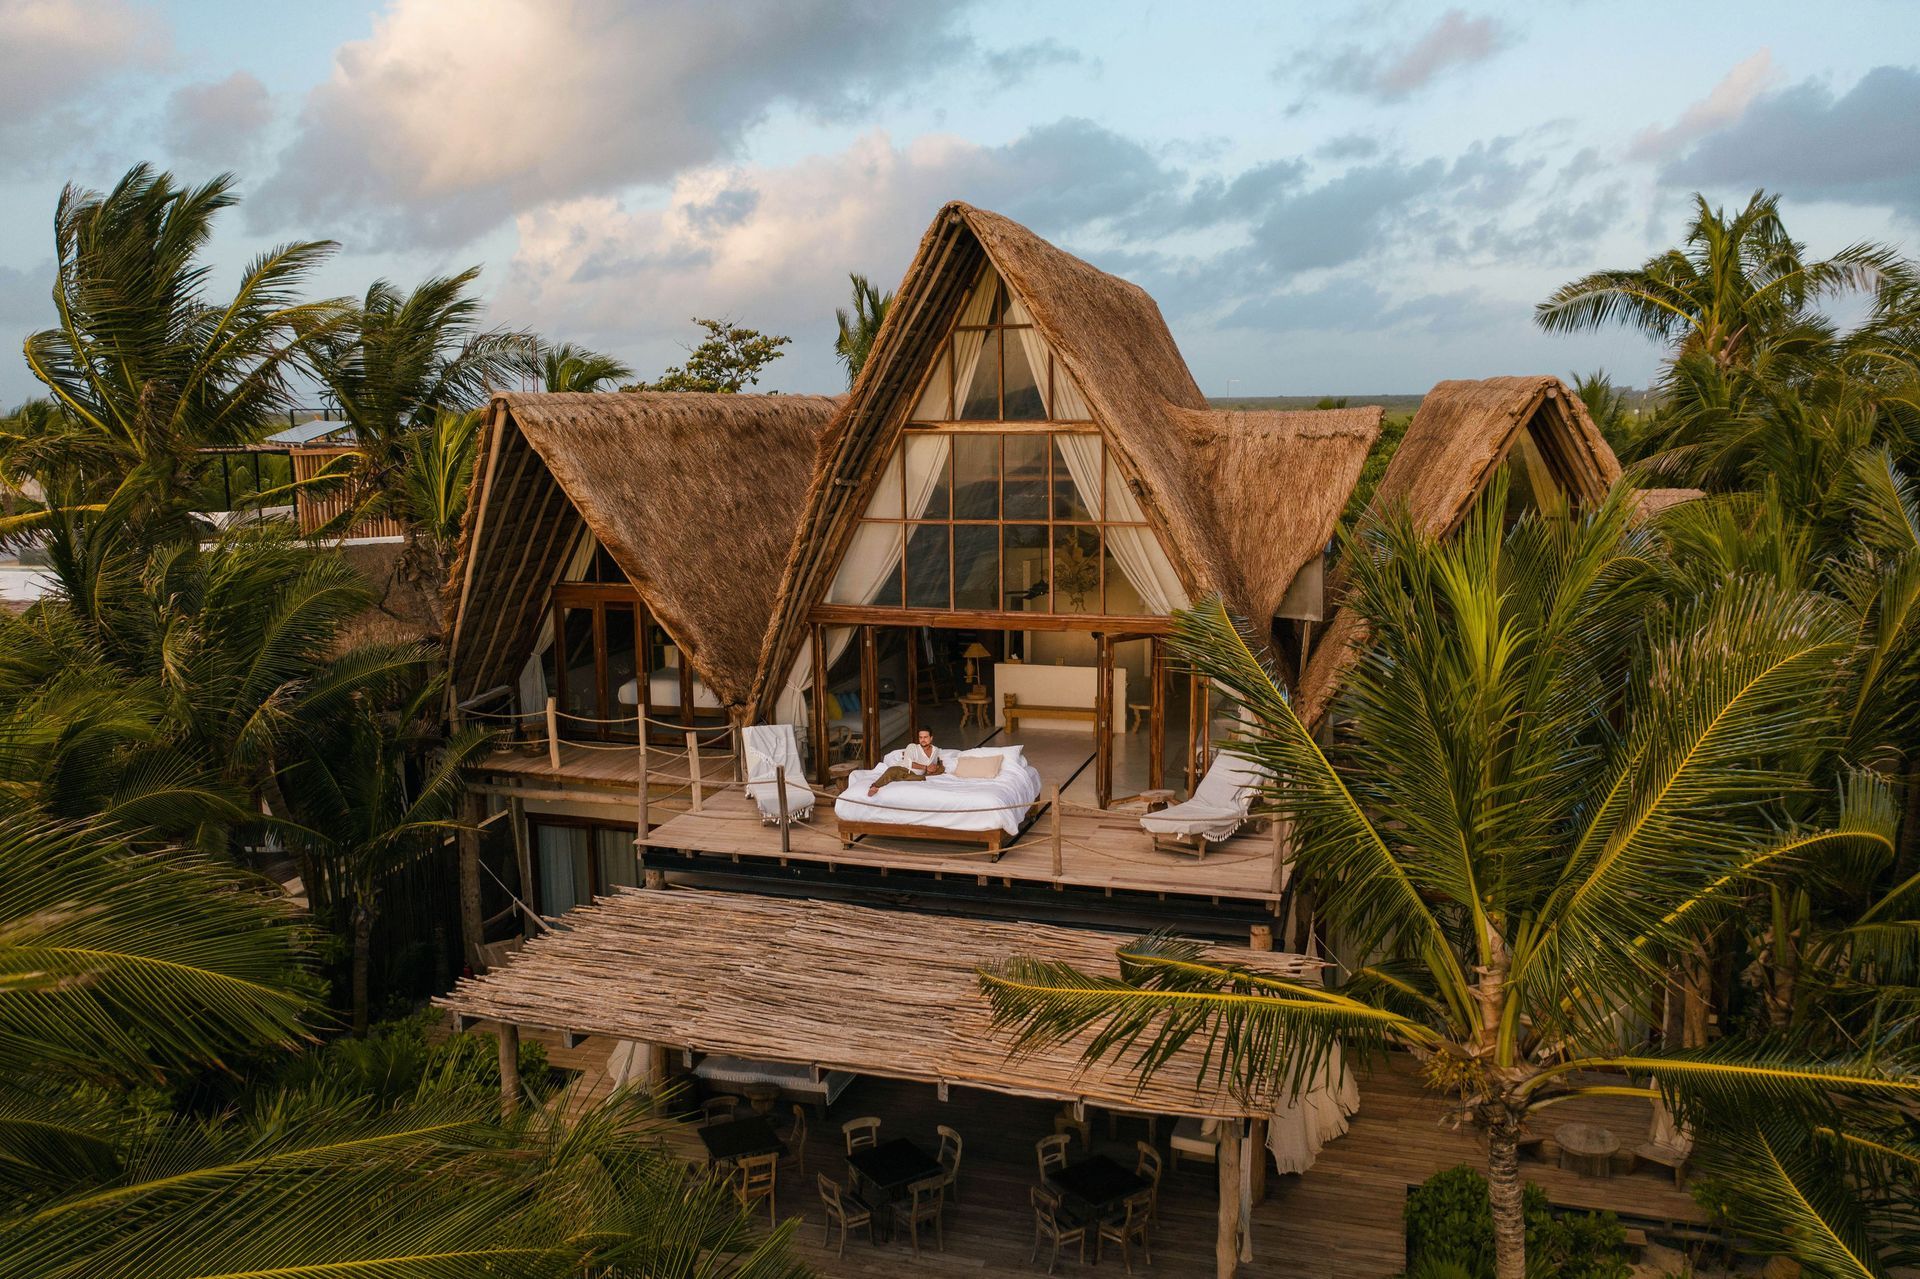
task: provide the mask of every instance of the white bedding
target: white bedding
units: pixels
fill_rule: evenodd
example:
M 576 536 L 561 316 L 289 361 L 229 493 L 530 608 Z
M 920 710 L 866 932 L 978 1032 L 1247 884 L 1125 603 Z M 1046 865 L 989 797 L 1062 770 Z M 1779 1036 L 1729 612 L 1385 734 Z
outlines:
M 679 707 L 681 698 L 680 683 L 677 670 L 653 671 L 649 677 L 649 697 L 652 705 Z M 696 675 L 692 684 L 695 709 L 722 709 L 721 703 Z M 617 691 L 618 700 L 625 706 L 636 705 L 637 685 L 635 680 L 629 679 Z
M 998 750 L 1006 758 L 998 775 L 990 779 L 960 779 L 951 774 L 960 751 L 941 751 L 942 761 L 948 772 L 919 781 L 894 781 L 869 798 L 866 790 L 885 768 L 901 762 L 901 751 L 890 752 L 876 769 L 853 771 L 845 791 L 835 804 L 836 817 L 846 822 L 916 825 L 976 833 L 998 828 L 1010 835 L 1017 834 L 1028 807 L 1038 798 L 1043 785 L 1039 774 L 1022 755 L 1003 747 Z

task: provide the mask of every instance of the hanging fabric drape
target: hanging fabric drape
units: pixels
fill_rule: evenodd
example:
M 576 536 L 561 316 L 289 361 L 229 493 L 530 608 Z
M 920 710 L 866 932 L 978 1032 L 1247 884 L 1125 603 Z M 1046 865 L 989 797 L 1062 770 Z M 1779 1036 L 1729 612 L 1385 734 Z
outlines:
M 1008 328 L 1007 333 L 1009 338 L 1017 337 L 1042 399 L 1044 417 L 1057 420 L 1062 415 L 1055 413 L 1053 395 L 1049 387 L 1047 374 L 1049 351 L 1044 338 L 1032 324 L 1032 318 L 1021 299 L 1010 296 L 1005 318 L 1007 325 L 1025 325 L 1025 328 Z
M 983 353 L 984 342 L 991 335 L 983 329 L 964 331 L 958 328 L 952 333 L 953 383 L 953 399 L 949 407 L 950 416 L 957 419 L 961 414 Z M 990 265 L 984 267 L 975 282 L 957 321 L 958 326 L 976 326 L 990 323 L 999 278 Z
M 1152 528 L 1109 525 L 1103 529 L 1111 556 L 1142 600 L 1145 613 L 1161 617 L 1189 604 L 1185 589 Z M 1100 509 L 1101 475 L 1101 437 L 1096 434 L 1057 433 L 1054 437 L 1083 502 L 1091 509 Z M 1116 474 L 1112 483 L 1107 484 L 1105 520 L 1140 521 L 1145 517 L 1135 497 Z
M 542 623 L 537 633 L 531 656 L 521 670 L 517 683 L 520 711 L 527 714 L 543 709 L 550 693 L 545 674 L 544 654 L 554 644 L 554 610 L 549 607 L 544 610 Z M 564 565 L 558 581 L 573 581 L 583 579 L 592 562 L 597 543 L 591 532 L 583 524 L 578 542 Z

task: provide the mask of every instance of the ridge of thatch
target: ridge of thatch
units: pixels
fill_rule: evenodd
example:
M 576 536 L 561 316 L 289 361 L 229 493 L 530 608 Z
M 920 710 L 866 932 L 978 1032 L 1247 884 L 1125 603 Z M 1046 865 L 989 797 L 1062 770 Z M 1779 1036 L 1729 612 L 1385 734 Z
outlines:
M 1295 427 L 1292 414 L 1222 413 L 1209 409 L 1152 298 L 1137 285 L 1094 267 L 1004 216 L 955 201 L 937 214 L 896 292 L 894 303 L 846 403 L 821 442 L 813 486 L 787 562 L 751 710 L 764 712 L 806 635 L 805 603 L 821 595 L 852 533 L 870 473 L 900 436 L 917 383 L 985 259 L 1021 299 L 1058 362 L 1073 376 L 1097 423 L 1114 446 L 1110 454 L 1163 534 L 1168 554 L 1193 597 L 1219 590 L 1234 611 L 1268 618 L 1300 566 L 1324 546 L 1378 427 L 1379 409 L 1297 415 L 1317 422 Z M 1333 492 L 1308 494 L 1275 510 L 1262 509 L 1276 463 L 1329 479 Z
M 743 705 L 750 691 L 762 640 L 819 434 L 840 403 L 836 396 L 622 392 L 501 394 L 494 398 L 479 451 L 479 469 L 449 587 L 457 596 L 449 659 L 458 699 L 513 680 L 547 609 L 546 589 L 556 578 L 584 526 L 593 532 L 710 689 L 725 705 Z
M 568 913 L 566 927 L 534 938 L 504 966 L 462 981 L 434 1003 L 460 1016 L 795 1065 L 1068 1100 L 1085 1100 L 1133 1111 L 1242 1117 L 1269 1114 L 1284 1090 L 1268 1079 L 1244 1085 L 1215 1069 L 1200 1039 L 1183 1046 L 1146 1079 L 1128 1061 L 1086 1058 L 1086 1036 L 1015 1052 L 980 989 L 978 968 L 1018 956 L 1042 958 L 1114 978 L 1126 935 L 1026 922 L 898 912 L 837 901 L 678 889 L 621 891 Z M 1303 982 L 1316 981 L 1323 963 L 1298 955 L 1212 945 L 1205 958 Z
M 1643 488 L 1634 492 L 1631 498 L 1631 517 L 1636 523 L 1655 518 L 1666 511 L 1705 496 L 1704 490 L 1693 488 Z
M 1545 458 L 1579 505 L 1601 503 L 1621 475 L 1619 463 L 1579 397 L 1555 376 L 1536 375 L 1441 381 L 1424 397 L 1369 504 L 1369 517 L 1404 510 L 1419 530 L 1434 537 L 1454 532 L 1493 477 L 1521 431 L 1532 430 Z M 1327 590 L 1336 610 L 1296 689 L 1303 720 L 1311 724 L 1320 720 L 1367 639 L 1364 624 L 1354 611 L 1337 605 L 1344 575 L 1336 573 Z

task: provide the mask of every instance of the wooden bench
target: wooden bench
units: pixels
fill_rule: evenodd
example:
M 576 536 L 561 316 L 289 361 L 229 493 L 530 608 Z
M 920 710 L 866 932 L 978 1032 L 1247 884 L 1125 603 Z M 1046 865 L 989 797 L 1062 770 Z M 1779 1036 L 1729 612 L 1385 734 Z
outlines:
M 1009 734 L 1016 734 L 1020 718 L 1059 718 L 1096 722 L 1098 714 L 1097 709 L 1092 707 L 1040 705 L 1020 705 L 1017 694 L 1008 693 L 1004 695 L 1004 710 L 1005 728 Z

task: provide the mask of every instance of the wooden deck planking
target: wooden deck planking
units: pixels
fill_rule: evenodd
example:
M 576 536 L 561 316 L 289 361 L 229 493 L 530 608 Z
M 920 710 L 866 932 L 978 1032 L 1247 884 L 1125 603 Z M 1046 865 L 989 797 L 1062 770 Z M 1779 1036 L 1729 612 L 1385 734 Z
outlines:
M 1062 819 L 1062 871 L 1057 880 L 1052 871 L 1049 816 L 1043 815 L 995 861 L 976 846 L 910 839 L 864 839 L 849 848 L 842 846 L 828 802 L 823 798 L 812 819 L 791 828 L 788 850 L 782 851 L 777 828 L 763 824 L 756 805 L 737 789 L 707 796 L 702 813 L 682 813 L 655 827 L 642 842 L 644 846 L 734 858 L 749 857 L 971 877 L 992 881 L 1066 885 L 1079 888 L 1274 902 L 1271 840 L 1265 835 L 1240 835 L 1212 849 L 1203 860 L 1155 850 L 1134 813 L 1071 811 Z
M 802 1258 L 828 1279 L 878 1279 L 905 1274 L 961 1274 L 986 1279 L 1021 1279 L 1041 1272 L 1026 1263 L 1033 1236 L 1027 1189 L 1036 1180 L 1032 1142 L 1050 1132 L 1055 1104 L 954 1087 L 945 1103 L 927 1086 L 863 1076 L 836 1104 L 827 1120 L 810 1113 L 805 1176 L 789 1162 L 781 1163 L 778 1204 L 781 1215 L 803 1218 L 795 1237 Z M 1483 1164 L 1484 1148 L 1473 1133 L 1445 1126 L 1443 1100 L 1424 1090 L 1409 1059 L 1396 1055 L 1361 1081 L 1361 1107 L 1347 1135 L 1329 1144 L 1305 1175 L 1270 1176 L 1267 1197 L 1253 1212 L 1254 1261 L 1240 1266 L 1241 1276 L 1297 1279 L 1381 1279 L 1403 1268 L 1401 1212 L 1407 1188 L 1456 1163 Z M 846 1181 L 840 1122 L 867 1113 L 883 1118 L 882 1137 L 905 1135 L 933 1150 L 936 1124 L 952 1125 L 965 1139 L 960 1205 L 948 1207 L 946 1252 L 927 1246 L 916 1264 L 903 1237 L 875 1248 L 860 1231 L 851 1235 L 843 1259 L 821 1244 L 822 1214 L 814 1187 L 815 1172 Z M 1705 1224 L 1705 1214 L 1662 1168 L 1604 1179 L 1585 1178 L 1530 1160 L 1522 1169 L 1559 1207 L 1614 1211 L 1636 1222 Z M 1168 1161 L 1150 1269 L 1135 1261 L 1142 1275 L 1212 1276 L 1217 1203 L 1213 1168 L 1189 1164 L 1176 1172 Z M 1549 1123 L 1604 1122 L 1630 1146 L 1651 1118 L 1645 1102 L 1605 1097 L 1556 1106 Z M 612 1044 L 592 1038 L 569 1050 L 542 1033 L 553 1063 L 584 1072 L 584 1095 L 598 1098 L 608 1091 L 604 1062 Z M 1104 1117 L 1095 1116 L 1095 1146 L 1132 1165 L 1132 1143 L 1146 1136 L 1144 1122 L 1124 1117 L 1113 1141 Z M 1108 1256 L 1094 1273 L 1121 1274 L 1117 1257 Z M 1063 1257 L 1057 1275 L 1081 1274 L 1077 1262 Z M 1167 1127 L 1163 1120 L 1158 1139 L 1164 1156 Z

